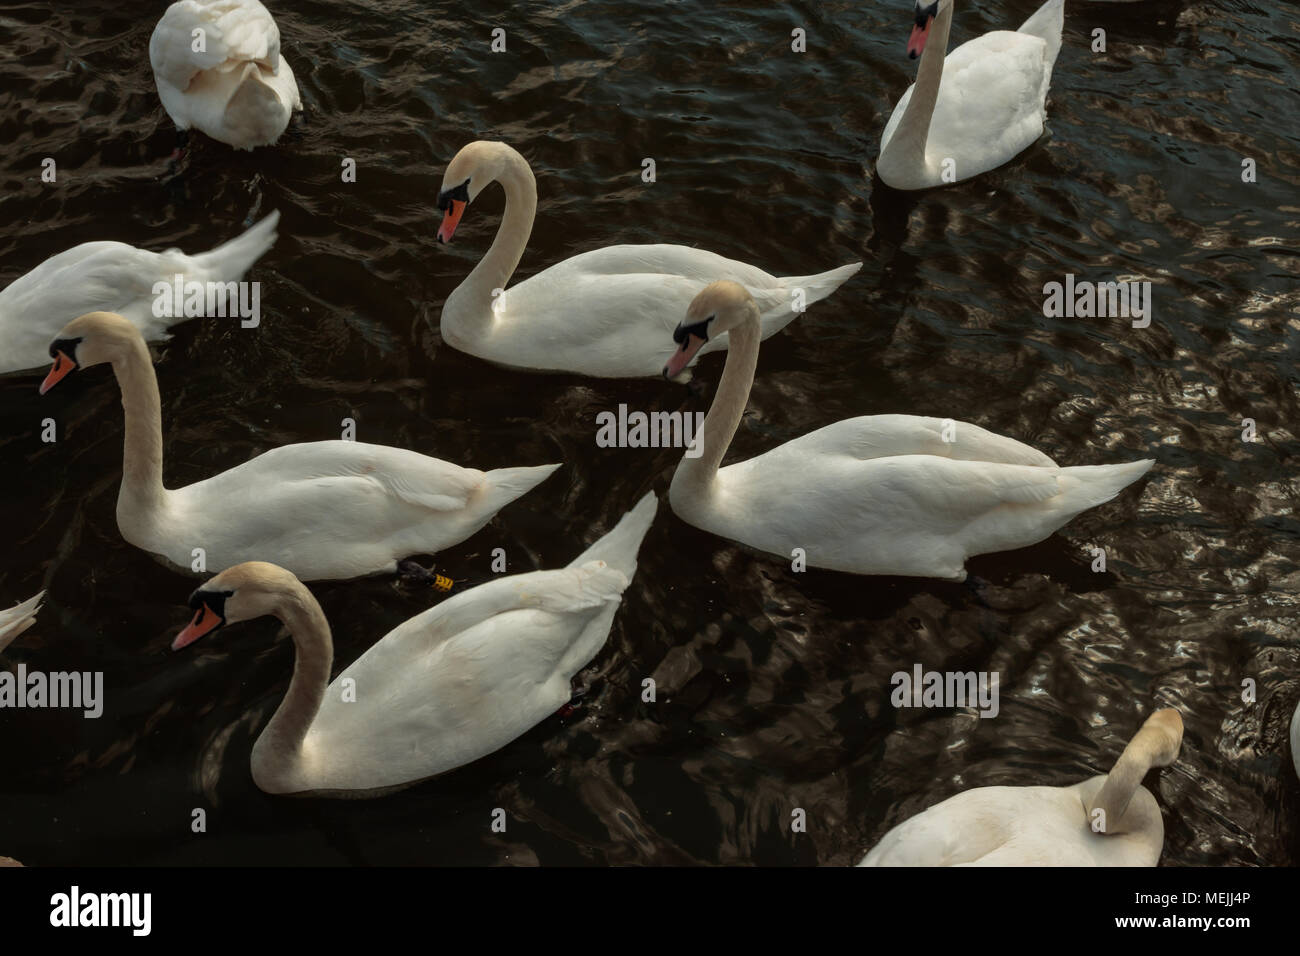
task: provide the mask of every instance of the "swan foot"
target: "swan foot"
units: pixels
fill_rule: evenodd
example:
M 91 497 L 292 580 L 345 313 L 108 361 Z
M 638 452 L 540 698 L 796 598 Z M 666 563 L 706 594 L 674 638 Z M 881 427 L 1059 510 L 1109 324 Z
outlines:
M 189 130 L 185 129 L 178 129 L 176 132 L 176 145 L 168 160 L 168 171 L 171 175 L 175 173 L 184 155 L 184 151 L 188 144 L 189 136 Z
M 566 719 L 574 714 L 581 705 L 582 699 L 586 694 L 588 689 L 584 687 L 573 686 L 571 699 L 556 712 L 556 715 L 562 719 Z
M 431 587 L 438 591 L 445 593 L 451 591 L 456 582 L 452 579 L 443 575 L 435 573 L 433 568 L 426 569 L 418 563 L 408 559 L 397 562 L 397 574 L 401 580 L 417 585 Z

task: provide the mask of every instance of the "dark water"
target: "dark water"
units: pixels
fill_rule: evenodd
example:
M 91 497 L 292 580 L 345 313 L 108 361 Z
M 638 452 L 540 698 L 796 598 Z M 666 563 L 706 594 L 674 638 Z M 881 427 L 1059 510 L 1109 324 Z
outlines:
M 962 418 L 1031 443 L 1065 465 L 1157 458 L 1149 479 L 1034 548 L 972 560 L 980 586 L 806 572 L 689 528 L 662 506 L 607 647 L 581 677 L 591 688 L 577 714 L 550 719 L 498 753 L 440 779 L 378 801 L 283 800 L 260 794 L 248 776 L 249 747 L 288 684 L 292 647 L 267 619 L 231 630 L 183 655 L 168 651 L 193 584 L 122 543 L 113 521 L 122 431 L 117 389 L 106 369 L 86 372 L 42 400 L 33 374 L 0 378 L 0 605 L 50 589 L 40 621 L 5 655 L 8 666 L 105 672 L 108 711 L 97 721 L 53 711 L 0 712 L 0 851 L 32 863 L 850 863 L 896 822 L 964 788 L 998 784 L 1066 784 L 1107 769 L 1147 712 L 1176 705 L 1187 725 L 1178 764 L 1149 780 L 1166 817 L 1165 864 L 1300 864 L 1300 794 L 1284 732 L 1300 691 L 1296 283 L 1300 31 L 1292 7 L 1257 2 L 1069 3 L 1044 140 L 1008 166 L 964 185 L 919 195 L 892 193 L 871 177 L 881 128 L 915 67 L 903 56 L 911 4 L 582 2 L 504 5 L 362 0 L 272 4 L 307 110 L 277 148 L 241 154 L 196 135 L 179 174 L 167 171 L 174 129 L 158 104 L 145 51 L 163 3 L 0 3 L 1 283 L 81 240 L 112 238 L 152 248 L 206 249 L 272 209 L 281 210 L 280 241 L 249 276 L 264 283 L 262 328 L 195 320 L 157 351 L 170 485 L 186 484 L 281 443 L 338 437 L 341 418 L 356 417 L 359 435 L 483 468 L 561 460 L 565 468 L 472 539 L 437 556 L 444 574 L 483 578 L 492 548 L 506 547 L 514 571 L 565 564 L 650 488 L 666 492 L 674 451 L 596 449 L 594 415 L 612 407 L 705 409 L 722 357 L 703 362 L 701 396 L 664 383 L 507 373 L 440 344 L 440 305 L 492 240 L 503 198 L 492 188 L 473 207 L 452 247 L 437 246 L 434 199 L 446 161 L 471 138 L 505 138 L 534 163 L 542 202 L 519 279 L 576 252 L 618 242 L 668 241 L 708 248 L 781 274 L 805 274 L 860 258 L 867 264 L 850 284 L 765 345 L 748 415 L 732 448 L 740 458 L 839 418 L 886 411 Z M 334 626 L 339 668 L 432 599 L 383 578 L 313 587 Z M 1000 671 L 1001 716 L 890 708 L 889 675 L 919 662 L 927 669 Z M 1070 272 L 1086 278 L 1144 277 L 1155 282 L 1155 321 L 1043 318 L 1041 286 Z M 1036 2 L 997 0 L 957 9 L 952 43 L 1022 22 Z M 38 422 L 56 416 L 63 440 L 42 445 Z M 508 29 L 508 54 L 487 52 L 491 27 Z M 42 157 L 58 158 L 59 185 L 39 182 Z M 1090 572 L 1091 546 L 1107 548 L 1109 573 Z M 338 181 L 343 156 L 358 161 L 356 184 Z M 808 30 L 808 53 L 789 51 L 794 26 Z M 1257 160 L 1258 183 L 1241 183 L 1241 157 Z M 1107 30 L 1109 53 L 1089 51 L 1093 27 Z M 658 183 L 640 182 L 642 158 L 657 159 Z M 640 702 L 643 677 L 657 679 L 659 702 Z M 1242 679 L 1258 681 L 1259 703 L 1241 702 Z M 1260 441 L 1241 442 L 1242 418 L 1256 419 Z M 190 833 L 196 807 L 208 809 L 208 833 Z M 808 833 L 790 833 L 794 807 L 807 811 Z M 489 832 L 495 807 L 508 811 L 507 833 Z

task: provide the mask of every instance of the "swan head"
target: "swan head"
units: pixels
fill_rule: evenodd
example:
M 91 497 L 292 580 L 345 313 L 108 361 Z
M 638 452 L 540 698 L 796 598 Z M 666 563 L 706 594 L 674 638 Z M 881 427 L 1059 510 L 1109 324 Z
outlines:
M 673 379 L 682 372 L 708 340 L 739 326 L 751 318 L 757 318 L 757 308 L 750 293 L 740 284 L 730 280 L 719 280 L 708 285 L 695 296 L 687 310 L 687 314 L 673 332 L 673 339 L 679 346 L 663 369 L 664 378 Z
M 509 154 L 515 151 L 504 143 L 488 141 L 475 141 L 462 148 L 447 167 L 438 196 L 437 205 L 444 215 L 436 236 L 440 243 L 450 242 L 465 210 L 483 188 L 498 178 L 504 170 Z
M 295 593 L 306 590 L 292 573 L 276 565 L 263 562 L 245 562 L 225 570 L 203 584 L 190 595 L 189 606 L 195 612 L 191 621 L 171 643 L 172 650 L 179 650 L 226 625 L 265 616 L 279 616 L 285 603 L 292 600 Z
M 113 361 L 137 346 L 141 339 L 140 333 L 130 321 L 117 314 L 108 312 L 92 312 L 80 316 L 64 327 L 49 347 L 49 355 L 55 362 L 38 390 L 42 396 L 73 371 L 94 365 Z
M 907 46 L 907 51 L 909 58 L 914 59 L 921 55 L 925 46 L 931 26 L 940 12 L 951 6 L 953 0 L 934 0 L 930 3 L 925 0 L 915 0 L 914 15 L 914 25 Z

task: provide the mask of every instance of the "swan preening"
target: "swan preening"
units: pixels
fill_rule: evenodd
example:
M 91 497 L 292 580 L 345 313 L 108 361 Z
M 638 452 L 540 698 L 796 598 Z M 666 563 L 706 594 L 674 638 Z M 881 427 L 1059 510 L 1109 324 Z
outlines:
M 97 311 L 72 320 L 48 349 L 55 363 L 41 387 L 42 394 L 74 370 L 108 361 L 121 388 L 125 422 L 122 481 L 117 504 L 117 522 L 125 540 L 192 574 L 198 548 L 208 571 L 221 570 L 249 560 L 265 560 L 283 566 L 303 580 L 341 579 L 396 570 L 399 561 L 415 554 L 429 554 L 462 541 L 483 527 L 500 508 L 532 489 L 558 468 L 558 464 L 479 471 L 399 448 L 342 440 L 292 444 L 273 449 L 218 475 L 179 489 L 164 488 L 161 400 L 149 350 L 136 326 L 119 315 Z
M 1151 459 L 1116 465 L 1061 467 L 1032 447 L 963 422 L 905 415 L 862 416 L 827 425 L 748 460 L 719 467 L 741 421 L 755 374 L 760 346 L 760 314 L 752 298 L 738 283 L 714 282 L 696 297 L 672 337 L 679 345 L 663 372 L 674 376 L 717 335 L 727 332 L 731 343 L 720 383 L 697 440 L 704 445 L 682 459 L 672 479 L 669 498 L 672 510 L 691 525 L 789 559 L 795 547 L 804 550 L 808 565 L 849 572 L 964 579 L 966 558 L 979 554 L 1019 548 L 1041 541 L 1082 511 L 1108 501 L 1151 468 Z
M 174 640 L 172 649 L 180 649 L 225 624 L 270 614 L 283 622 L 293 637 L 296 656 L 293 675 L 282 703 L 254 745 L 250 763 L 255 784 L 267 793 L 372 796 L 435 776 L 497 751 L 571 700 L 571 678 L 600 651 L 636 566 L 637 552 L 658 505 L 650 492 L 607 533 L 565 568 L 500 577 L 455 595 L 393 629 L 331 682 L 332 644 L 330 628 L 318 603 L 304 586 L 283 568 L 259 562 L 236 565 L 208 581 L 191 596 L 194 619 Z
M 166 339 L 168 326 L 184 321 L 185 315 L 157 315 L 155 287 L 159 282 L 171 286 L 179 274 L 185 282 L 236 282 L 276 241 L 279 213 L 274 211 L 242 234 L 204 253 L 189 256 L 177 249 L 154 253 L 119 242 L 99 241 L 80 244 L 48 259 L 0 291 L 0 373 L 36 368 L 48 363 L 48 343 L 71 318 L 93 311 L 112 311 L 130 320 L 150 342 Z
M 515 368 L 570 372 L 599 377 L 657 376 L 672 350 L 664 337 L 695 295 L 712 280 L 727 277 L 746 286 L 759 304 L 763 338 L 790 323 L 804 307 L 828 296 L 862 266 L 858 262 L 812 276 L 777 278 L 756 267 L 695 248 L 676 245 L 617 245 L 589 251 L 558 263 L 512 287 L 507 286 L 526 248 L 537 206 L 536 180 L 525 158 L 504 142 L 475 141 L 462 148 L 449 164 L 437 202 L 445 214 L 438 231 L 438 240 L 449 243 L 469 203 L 492 182 L 500 182 L 506 194 L 506 209 L 493 244 L 464 281 L 448 296 L 441 314 L 441 337 L 453 347 L 487 360 Z M 710 339 L 704 352 L 726 349 L 726 337 Z
M 199 129 L 210 137 L 242 150 L 275 143 L 288 125 L 293 110 L 303 108 L 292 69 L 280 53 L 279 29 L 268 10 L 257 0 L 181 0 L 169 6 L 150 37 L 149 52 L 158 92 L 165 109 L 180 130 Z
M 1168 766 L 1176 760 L 1184 731 L 1179 712 L 1166 708 L 1151 715 L 1125 748 L 1110 772 L 1070 786 L 982 787 L 959 793 L 892 828 L 858 865 L 863 866 L 1156 866 L 1162 849 L 1164 832 L 1160 808 L 1141 780 L 1152 767 Z
M 43 590 L 34 597 L 11 608 L 4 610 L 0 610 L 0 653 L 21 634 L 35 623 L 35 618 L 40 609 L 40 603 L 45 593 Z
M 1043 134 L 1046 120 L 1046 101 L 1053 66 L 1060 48 L 1064 16 L 1064 0 L 1047 0 L 1016 32 L 1001 30 L 978 36 L 945 56 L 955 0 L 937 0 L 926 5 L 916 0 L 915 23 L 907 46 L 909 57 L 921 56 L 916 82 L 902 95 L 884 130 L 876 169 L 883 182 L 896 189 L 915 190 L 965 180 L 1002 165 L 1033 144 Z

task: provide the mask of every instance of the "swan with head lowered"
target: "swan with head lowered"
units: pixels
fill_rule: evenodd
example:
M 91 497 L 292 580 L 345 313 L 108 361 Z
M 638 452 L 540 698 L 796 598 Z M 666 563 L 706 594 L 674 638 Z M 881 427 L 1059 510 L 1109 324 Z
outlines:
M 191 256 L 173 248 L 158 254 L 115 241 L 85 242 L 47 259 L 0 291 L 0 373 L 36 368 L 47 364 L 49 342 L 72 317 L 98 310 L 113 311 L 132 321 L 148 341 L 166 340 L 168 326 L 185 320 L 184 316 L 157 315 L 155 286 L 161 283 L 170 288 L 179 274 L 184 283 L 228 283 L 240 280 L 245 273 L 275 242 L 279 213 L 274 211 L 244 233 L 204 253 Z
M 972 555 L 1024 547 L 1041 541 L 1082 511 L 1108 501 L 1151 467 L 1150 459 L 1118 465 L 1059 467 L 1047 456 L 1029 446 L 963 422 L 905 415 L 865 416 L 839 421 L 794 439 L 752 459 L 719 467 L 743 417 L 758 362 L 761 328 L 758 308 L 744 288 L 733 282 L 718 281 L 696 296 L 673 336 L 678 346 L 662 373 L 675 376 L 714 336 L 727 332 L 731 340 L 721 381 L 693 448 L 684 455 L 672 479 L 669 498 L 673 511 L 693 526 L 790 560 L 794 548 L 804 549 L 807 565 L 856 573 L 965 579 L 965 560 Z
M 35 623 L 35 618 L 40 609 L 40 604 L 45 592 L 43 591 L 32 598 L 6 610 L 0 610 L 0 651 L 2 651 L 21 634 Z
M 500 508 L 531 490 L 557 468 L 558 464 L 479 471 L 404 449 L 345 440 L 298 443 L 272 449 L 218 475 L 175 490 L 163 485 L 163 446 L 160 393 L 148 348 L 138 330 L 122 316 L 97 311 L 80 317 L 66 326 L 48 350 L 55 363 L 41 387 L 42 395 L 74 370 L 109 362 L 120 386 L 125 417 L 122 481 L 117 502 L 117 522 L 124 539 L 188 574 L 201 547 L 207 571 L 220 570 L 248 560 L 266 560 L 283 566 L 304 580 L 340 579 L 393 571 L 410 555 L 431 554 L 464 540 L 488 523 Z
M 723 276 L 744 284 L 759 304 L 763 338 L 790 323 L 804 307 L 830 295 L 862 266 L 859 262 L 812 276 L 777 278 L 756 267 L 695 248 L 665 244 L 608 246 L 571 257 L 507 289 L 531 234 L 537 203 L 536 181 L 525 157 L 503 142 L 476 141 L 462 148 L 449 164 L 437 202 L 445 214 L 437 233 L 440 242 L 450 242 L 468 205 L 492 182 L 500 182 L 506 194 L 506 208 L 494 242 L 470 274 L 447 298 L 441 316 L 441 335 L 449 345 L 480 358 L 514 368 L 568 372 L 599 377 L 657 376 L 670 352 L 665 337 L 690 301 L 710 281 Z M 705 352 L 727 348 L 726 336 L 710 340 Z
M 1046 102 L 1053 66 L 1060 48 L 1065 0 L 1048 0 L 1016 31 L 998 30 L 972 39 L 945 56 L 955 0 L 916 1 L 914 26 L 907 47 L 909 57 L 921 56 L 916 81 L 901 97 L 883 132 L 877 171 L 883 182 L 896 189 L 917 190 L 968 179 L 1006 163 L 1035 142 L 1045 130 Z
M 1107 866 L 1149 867 L 1157 865 L 1163 846 L 1163 820 L 1154 796 L 1140 783 L 1150 768 L 1168 766 L 1178 758 L 1184 726 L 1177 710 L 1163 709 L 1151 715 L 1127 745 L 1110 772 L 1070 786 L 982 787 L 960 793 L 893 827 L 863 859 L 858 866 Z
M 603 647 L 624 593 L 635 573 L 637 552 L 657 510 L 654 495 L 649 493 L 617 525 L 565 568 L 499 577 L 455 595 L 393 629 L 331 682 L 332 644 L 330 628 L 318 603 L 304 586 L 282 568 L 259 562 L 238 565 L 212 578 L 192 594 L 193 621 L 173 640 L 172 649 L 181 648 L 224 625 L 265 615 L 277 617 L 291 633 L 296 653 L 293 675 L 283 701 L 254 745 L 250 764 L 255 785 L 267 793 L 372 797 L 442 774 L 500 749 L 571 700 L 571 680 Z
M 293 111 L 303 108 L 293 71 L 280 53 L 280 31 L 268 10 L 257 0 L 181 0 L 169 6 L 150 37 L 149 54 L 161 102 L 181 132 L 196 127 L 210 137 L 242 150 L 275 143 L 288 125 Z

